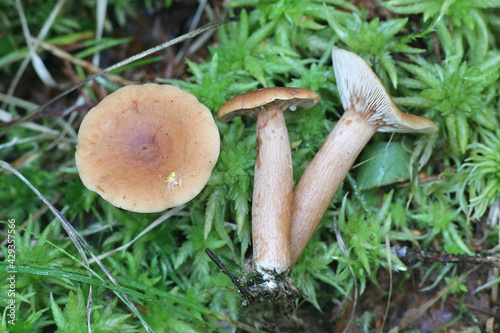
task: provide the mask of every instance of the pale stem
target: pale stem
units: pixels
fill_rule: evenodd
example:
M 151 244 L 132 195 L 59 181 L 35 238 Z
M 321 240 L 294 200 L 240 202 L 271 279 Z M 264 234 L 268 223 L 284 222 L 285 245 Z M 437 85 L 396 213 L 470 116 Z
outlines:
M 375 126 L 368 124 L 363 116 L 351 109 L 350 109 L 345 112 L 327 138 L 320 149 L 304 172 L 293 193 L 293 202 L 291 234 L 291 268 L 296 264 L 314 232 L 319 225 L 331 201 L 360 152 L 377 130 Z
M 293 185 L 293 174 L 290 144 L 282 108 L 278 108 L 260 112 L 257 117 L 256 135 L 257 141 L 257 154 L 255 167 L 252 212 L 252 231 L 254 255 L 254 269 L 258 271 L 269 270 L 284 271 L 290 268 L 290 225 Z

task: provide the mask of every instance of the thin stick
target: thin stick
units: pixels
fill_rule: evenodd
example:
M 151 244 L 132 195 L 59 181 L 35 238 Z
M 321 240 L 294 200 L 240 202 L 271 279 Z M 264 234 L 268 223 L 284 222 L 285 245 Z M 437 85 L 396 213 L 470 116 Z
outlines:
M 389 146 L 392 141 L 393 137 L 394 137 L 395 133 L 393 132 L 390 137 L 389 141 L 387 142 L 386 146 L 383 151 L 375 156 L 371 157 L 366 160 L 362 161 L 359 163 L 351 167 L 351 170 L 356 168 L 364 164 L 381 156 L 386 153 Z
M 230 278 L 232 282 L 237 288 L 242 295 L 248 300 L 250 299 L 250 296 L 245 288 L 239 283 L 239 279 L 234 275 L 230 272 L 227 269 L 220 259 L 209 249 L 204 250 L 211 259 L 222 271 L 222 272 Z
M 101 260 L 126 249 L 134 243 L 140 238 L 148 232 L 172 216 L 178 213 L 185 208 L 185 205 L 181 205 L 176 207 L 169 210 L 149 225 L 142 231 L 132 240 L 126 244 L 123 245 L 106 253 L 100 255 L 96 258 L 101 259 Z M 91 259 L 88 263 L 93 263 L 97 260 Z
M 83 67 L 86 70 L 91 73 L 102 73 L 104 70 L 90 62 L 80 59 L 50 43 L 42 41 L 40 42 L 40 46 L 51 53 L 60 58 L 68 61 L 75 65 Z M 125 79 L 121 76 L 112 74 L 108 74 L 107 77 L 112 80 L 120 83 L 125 85 L 136 84 L 136 82 Z M 80 84 L 81 83 L 75 83 Z
M 431 261 L 440 262 L 444 264 L 454 263 L 479 264 L 484 264 L 490 266 L 496 267 L 500 267 L 500 258 L 495 256 L 483 256 L 485 257 L 442 253 L 440 252 L 428 252 L 411 250 L 406 247 L 400 247 L 396 246 L 391 249 L 397 257 L 401 259 L 415 259 L 421 261 Z
M 389 332 L 400 332 L 403 328 L 407 326 L 420 316 L 427 310 L 436 302 L 454 285 L 460 281 L 479 268 L 481 264 L 476 266 L 468 271 L 462 274 L 451 283 L 442 289 L 433 297 L 426 302 L 418 309 L 413 312 L 408 316 L 402 319 L 400 323 L 396 327 L 392 328 Z

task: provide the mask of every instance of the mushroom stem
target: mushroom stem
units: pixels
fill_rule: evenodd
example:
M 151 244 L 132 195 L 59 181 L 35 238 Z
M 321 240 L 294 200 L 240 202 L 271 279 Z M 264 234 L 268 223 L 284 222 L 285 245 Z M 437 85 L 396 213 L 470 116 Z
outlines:
M 257 146 L 257 152 L 254 177 L 254 187 L 252 205 L 252 233 L 254 253 L 253 270 L 265 277 L 262 284 L 265 289 L 273 289 L 279 294 L 286 284 L 277 284 L 274 272 L 281 273 L 290 269 L 290 245 L 291 211 L 293 191 L 293 175 L 290 143 L 283 112 L 287 109 L 294 111 L 298 108 L 309 109 L 316 105 L 320 99 L 318 94 L 313 90 L 289 87 L 271 87 L 239 95 L 224 103 L 219 110 L 217 116 L 220 121 L 225 122 L 229 121 L 235 117 L 244 115 L 257 118 L 256 132 Z M 283 282 L 283 275 L 278 278 Z M 273 287 L 267 283 L 272 282 Z
M 281 272 L 290 268 L 290 223 L 293 187 L 293 175 L 290 143 L 284 117 L 284 109 L 276 105 L 268 107 L 257 115 L 256 135 L 257 143 L 257 153 L 255 167 L 252 212 L 252 233 L 254 254 L 253 263 L 254 270 L 260 271 L 267 270 Z
M 364 115 L 350 108 L 341 117 L 303 174 L 294 191 L 293 198 L 293 206 L 291 222 L 291 268 L 297 263 L 310 238 L 319 225 L 325 212 L 334 196 L 360 152 L 377 130 L 377 127 L 372 125 L 367 122 Z
M 332 60 L 338 88 L 343 107 L 346 111 L 324 143 L 298 183 L 294 192 L 291 234 L 291 257 L 292 267 L 298 261 L 310 238 L 318 226 L 329 204 L 353 163 L 363 148 L 376 131 L 410 133 L 408 132 L 427 133 L 435 133 L 438 128 L 431 120 L 402 112 L 395 105 L 381 81 L 361 57 L 351 52 L 333 46 L 332 55 Z

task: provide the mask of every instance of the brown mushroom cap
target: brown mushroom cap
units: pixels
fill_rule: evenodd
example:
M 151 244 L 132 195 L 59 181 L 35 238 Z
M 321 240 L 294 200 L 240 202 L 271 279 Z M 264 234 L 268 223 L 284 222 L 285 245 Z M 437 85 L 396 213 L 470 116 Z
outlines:
M 82 181 L 87 188 L 98 193 L 106 200 L 117 207 L 136 212 L 158 212 L 184 203 L 192 199 L 202 190 L 209 178 L 218 158 L 220 146 L 219 134 L 211 112 L 192 95 L 170 85 L 145 84 L 140 86 L 126 86 L 109 95 L 88 113 L 81 124 L 78 136 L 78 147 L 75 155 L 76 163 Z
M 320 98 L 318 94 L 312 90 L 300 88 L 282 87 L 270 87 L 242 94 L 235 97 L 223 104 L 219 110 L 217 116 L 221 122 L 227 122 L 235 117 L 243 115 L 252 117 L 256 117 L 257 113 L 261 111 L 263 106 L 273 104 L 277 107 L 284 109 L 290 108 L 293 112 L 298 107 L 306 109 L 311 108 L 317 104 Z
M 402 112 L 393 102 L 384 85 L 363 58 L 352 52 L 334 47 L 333 46 L 332 59 L 338 88 L 342 103 L 345 110 L 353 109 L 364 116 L 368 123 L 377 127 L 377 130 L 381 132 L 404 132 L 433 133 L 438 130 L 437 126 L 431 120 Z

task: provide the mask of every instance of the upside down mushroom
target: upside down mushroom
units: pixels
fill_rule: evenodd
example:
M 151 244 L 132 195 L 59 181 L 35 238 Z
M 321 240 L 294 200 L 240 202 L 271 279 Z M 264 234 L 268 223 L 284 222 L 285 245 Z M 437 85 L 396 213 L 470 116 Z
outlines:
M 296 264 L 305 248 L 310 238 L 318 226 L 332 199 L 358 155 L 373 135 L 378 131 L 382 132 L 423 133 L 435 133 L 438 128 L 431 120 L 402 112 L 394 103 L 380 80 L 366 62 L 359 56 L 354 53 L 334 47 L 332 53 L 332 58 L 336 80 L 342 104 L 345 111 L 303 174 L 294 191 L 291 236 L 291 256 L 292 266 Z

